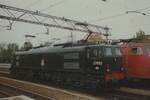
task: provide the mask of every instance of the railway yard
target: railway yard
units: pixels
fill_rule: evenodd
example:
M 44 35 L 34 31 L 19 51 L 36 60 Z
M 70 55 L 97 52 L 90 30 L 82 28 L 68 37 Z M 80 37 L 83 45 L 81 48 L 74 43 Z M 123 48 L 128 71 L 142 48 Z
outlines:
M 150 6 L 149 7 L 150 1 L 134 0 L 82 0 L 56 0 L 56 2 L 48 0 L 1 0 L 0 5 L 0 100 L 150 100 L 150 41 L 149 28 L 145 25 L 149 26 Z M 53 6 L 55 8 L 56 5 L 60 5 L 55 9 L 50 10 Z
M 124 87 L 122 86 L 118 88 L 112 89 L 101 90 L 95 91 L 90 91 L 83 89 L 67 88 L 54 85 L 50 85 L 44 82 L 43 83 L 31 82 L 20 80 L 18 80 L 11 78 L 9 71 L 10 66 L 8 63 L 7 65 L 1 64 L 0 67 L 0 98 L 4 98 L 1 100 L 9 100 L 10 96 L 12 98 L 23 98 L 23 99 L 24 100 L 47 100 L 149 100 L 150 98 L 150 90 L 146 89 L 142 89 L 127 87 L 128 86 Z M 22 99 L 12 99 L 13 100 L 22 100 Z

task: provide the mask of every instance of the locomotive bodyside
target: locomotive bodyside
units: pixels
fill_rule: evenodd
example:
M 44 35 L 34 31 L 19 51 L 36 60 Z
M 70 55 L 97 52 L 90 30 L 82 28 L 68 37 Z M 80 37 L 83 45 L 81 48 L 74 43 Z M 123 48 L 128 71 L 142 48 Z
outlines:
M 29 50 L 30 51 L 20 52 L 16 53 L 16 56 L 13 64 L 11 70 L 12 75 L 22 78 L 29 78 L 34 79 L 34 78 L 42 80 L 50 81 L 64 84 L 64 83 L 68 84 L 72 84 L 85 85 L 95 87 L 102 84 L 115 80 L 122 80 L 124 77 L 124 71 L 122 68 L 122 58 L 120 50 L 120 48 L 116 46 L 108 45 L 89 45 L 87 46 L 83 46 L 63 47 L 47 47 Z
M 150 79 L 150 44 L 146 43 L 128 43 L 130 44 L 126 44 L 122 46 L 123 56 L 123 66 L 128 70 L 126 71 L 127 77 L 133 78 L 144 79 Z

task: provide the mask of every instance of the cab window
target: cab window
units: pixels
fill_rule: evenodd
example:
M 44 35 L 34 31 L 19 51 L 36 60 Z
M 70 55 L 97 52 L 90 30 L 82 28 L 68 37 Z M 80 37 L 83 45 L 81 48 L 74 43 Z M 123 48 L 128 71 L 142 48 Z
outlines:
M 20 56 L 18 54 L 16 57 L 16 60 L 19 60 Z
M 98 49 L 87 49 L 87 58 L 88 60 L 91 56 L 91 58 L 95 58 L 98 57 Z
M 87 59 L 91 58 L 90 57 L 90 49 L 87 49 Z
M 102 50 L 100 48 L 98 52 L 99 56 L 103 55 L 102 54 Z
M 150 47 L 147 47 L 147 51 L 150 56 Z
M 112 53 L 112 49 L 110 47 L 106 47 L 105 50 L 105 56 L 112 56 L 113 54 Z
M 121 56 L 122 54 L 120 48 L 115 48 L 115 53 L 117 56 Z
M 98 50 L 97 49 L 93 49 L 93 56 L 96 57 L 98 56 Z
M 143 54 L 143 52 L 141 48 L 139 47 L 133 47 L 135 48 L 131 48 L 131 54 L 135 55 L 139 55 Z

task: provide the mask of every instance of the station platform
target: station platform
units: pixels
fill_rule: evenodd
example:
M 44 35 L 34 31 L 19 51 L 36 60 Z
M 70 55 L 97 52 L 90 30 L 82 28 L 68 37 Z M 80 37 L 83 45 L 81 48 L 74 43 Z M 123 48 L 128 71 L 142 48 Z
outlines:
M 33 99 L 23 95 L 19 95 L 21 96 L 16 96 L 4 98 L 0 98 L 0 100 L 35 100 Z

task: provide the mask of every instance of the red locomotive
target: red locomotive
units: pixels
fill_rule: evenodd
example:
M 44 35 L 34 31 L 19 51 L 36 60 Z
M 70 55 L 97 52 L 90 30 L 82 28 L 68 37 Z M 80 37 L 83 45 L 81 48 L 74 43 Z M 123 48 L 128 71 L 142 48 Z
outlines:
M 128 44 L 124 44 L 122 45 L 123 61 L 123 65 L 126 69 L 127 77 L 139 79 L 150 79 L 150 43 L 126 43 Z

